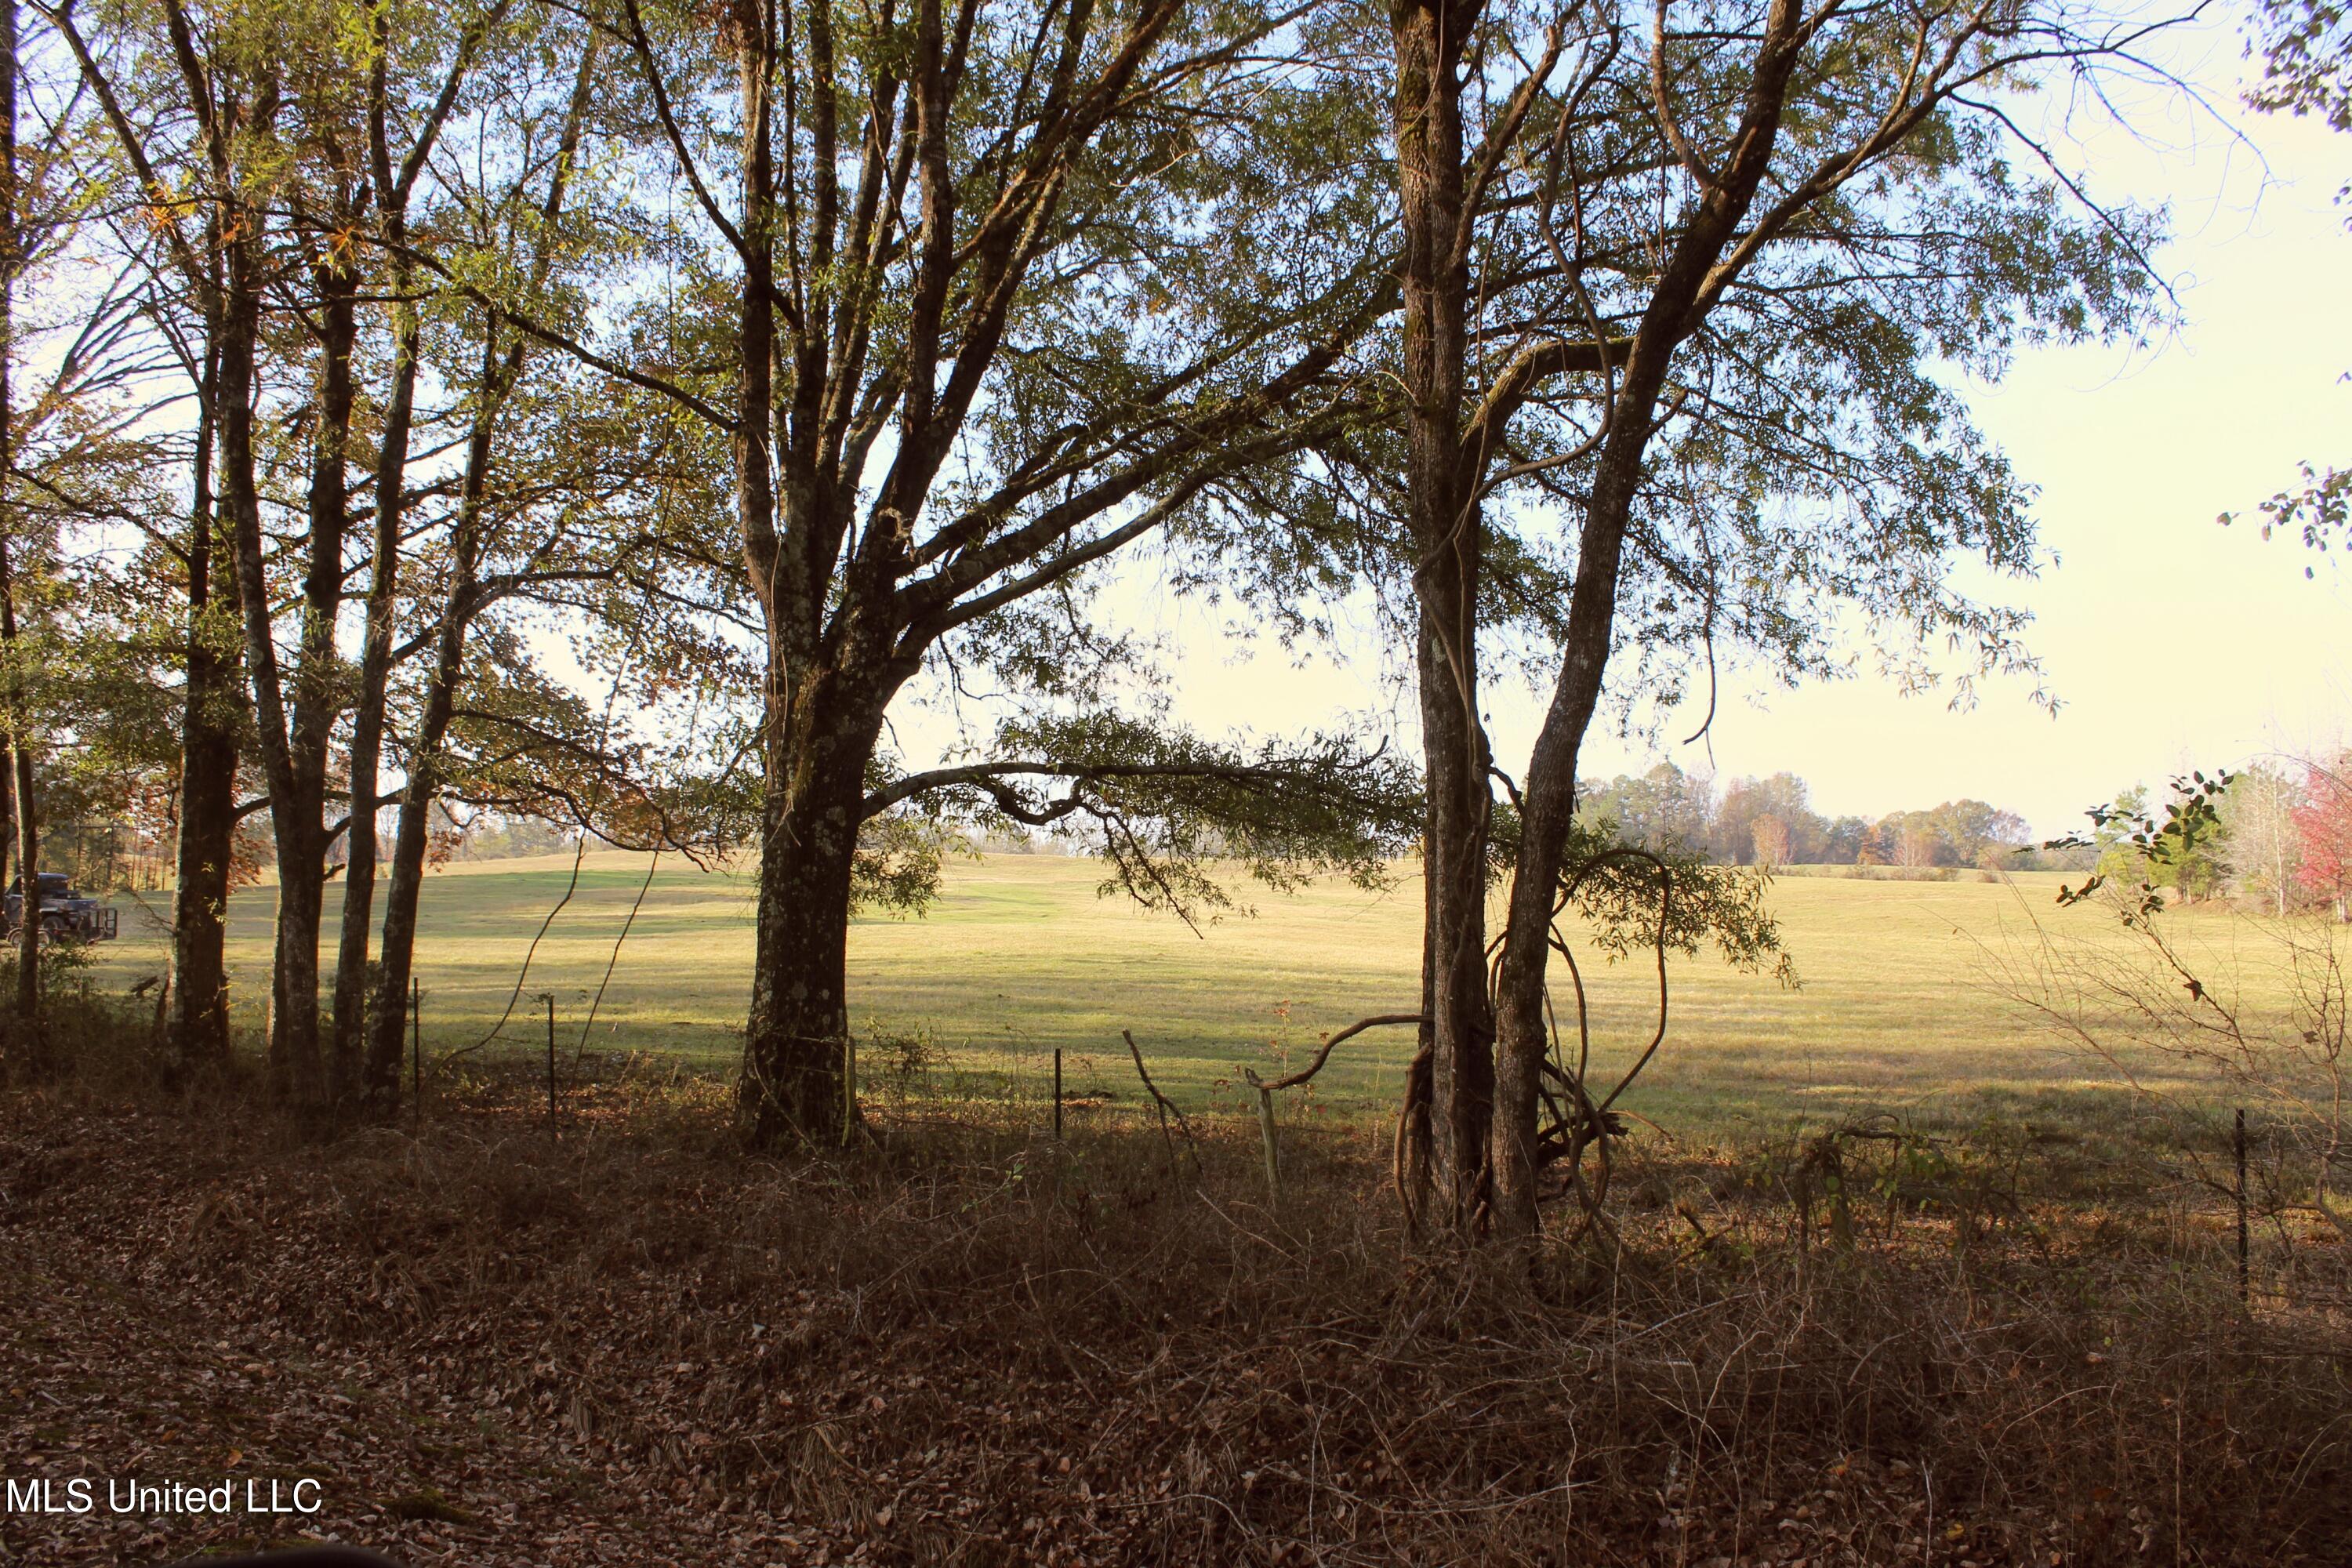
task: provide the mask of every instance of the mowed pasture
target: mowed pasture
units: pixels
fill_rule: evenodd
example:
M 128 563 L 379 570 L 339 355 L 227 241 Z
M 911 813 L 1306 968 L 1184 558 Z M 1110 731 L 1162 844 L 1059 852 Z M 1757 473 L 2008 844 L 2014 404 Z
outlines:
M 1119 1031 L 1133 1030 L 1160 1084 L 1186 1107 L 1242 1106 L 1239 1068 L 1297 1066 L 1325 1034 L 1367 1014 L 1412 1010 L 1419 948 L 1420 888 L 1410 868 L 1379 894 L 1331 881 L 1289 896 L 1244 885 L 1249 916 L 1234 911 L 1197 934 L 1176 919 L 1097 895 L 1101 867 L 1082 858 L 993 856 L 951 864 L 942 899 L 923 919 L 861 918 L 850 942 L 851 1016 L 869 1094 L 1029 1100 L 1045 1116 L 1054 1048 L 1064 1050 L 1066 1091 L 1129 1112 L 1142 1098 Z M 1630 1107 L 1679 1135 L 1736 1138 L 1860 1110 L 1898 1110 L 1941 1122 L 1990 1115 L 2055 1116 L 2122 1091 L 2110 1068 L 2063 1047 L 2001 994 L 1998 969 L 2026 953 L 2035 921 L 2071 939 L 2110 941 L 2105 910 L 2053 908 L 2052 875 L 1993 884 L 1966 871 L 1951 882 L 1781 877 L 1770 894 L 1801 986 L 1730 970 L 1711 953 L 1671 963 L 1671 1030 Z M 418 952 L 426 1064 L 484 1042 L 521 986 L 501 1032 L 474 1057 L 504 1059 L 545 1049 L 543 992 L 555 994 L 560 1062 L 636 1053 L 706 1074 L 732 1070 L 749 991 L 754 901 L 750 875 L 664 858 L 646 886 L 646 857 L 598 851 L 575 868 L 572 856 L 449 865 L 427 879 Z M 1636 1056 L 1655 1026 L 1655 975 L 1647 956 L 1622 963 L 1585 963 L 1597 1063 L 1605 1076 Z M 1314 1086 L 1311 1105 L 1337 1116 L 1390 1107 L 1412 1047 L 1411 1030 L 1391 1027 L 1346 1043 Z M 237 1023 L 250 1038 L 263 1026 L 274 888 L 242 888 L 231 900 L 231 963 Z M 123 940 L 102 951 L 97 973 L 110 990 L 162 969 L 165 950 L 160 923 L 124 897 Z M 2189 910 L 2178 918 L 2193 951 L 2240 947 L 2251 922 Z M 935 1060 L 908 1074 L 900 1039 L 925 1039 Z M 330 883 L 326 931 L 335 931 L 340 886 Z M 610 964 L 593 1029 L 583 1028 Z

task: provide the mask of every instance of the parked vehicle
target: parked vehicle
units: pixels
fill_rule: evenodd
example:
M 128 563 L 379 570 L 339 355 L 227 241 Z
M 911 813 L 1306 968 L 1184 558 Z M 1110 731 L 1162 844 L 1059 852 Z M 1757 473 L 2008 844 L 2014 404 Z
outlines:
M 39 875 L 38 915 L 44 940 L 88 942 L 113 940 L 119 935 L 119 910 L 75 890 L 67 873 L 45 871 Z M 16 930 L 23 902 L 20 878 L 8 883 L 4 907 L 5 929 L 12 932 Z

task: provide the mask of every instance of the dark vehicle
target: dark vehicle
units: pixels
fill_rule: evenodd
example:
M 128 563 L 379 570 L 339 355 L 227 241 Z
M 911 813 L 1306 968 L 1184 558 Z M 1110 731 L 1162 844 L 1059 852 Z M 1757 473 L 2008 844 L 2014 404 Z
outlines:
M 73 890 L 67 873 L 39 873 L 38 915 L 44 940 L 89 942 L 114 940 L 119 935 L 119 910 Z M 10 881 L 5 900 L 5 929 L 16 931 L 22 906 L 21 879 Z

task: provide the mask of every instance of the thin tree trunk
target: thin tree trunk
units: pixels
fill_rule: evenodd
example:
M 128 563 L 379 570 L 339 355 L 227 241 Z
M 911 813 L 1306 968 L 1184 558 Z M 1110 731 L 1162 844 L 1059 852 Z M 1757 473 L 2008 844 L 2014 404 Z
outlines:
M 14 1012 L 28 1043 L 41 1013 L 39 952 L 42 921 L 38 879 L 38 837 L 28 701 L 18 663 L 22 657 L 15 606 L 16 585 L 7 533 L 14 526 L 13 508 L 0 508 L 0 643 L 10 669 L 8 751 L 14 796 L 14 837 L 20 893 Z M 0 424 L 13 413 L 5 376 L 5 353 L 0 353 Z M 5 489 L 9 445 L 0 438 L 0 489 Z M 0 310 L 0 345 L 7 342 L 8 320 Z M 13 9 L 5 0 L 0 0 L 0 9 Z
M 34 796 L 29 710 L 23 676 L 15 601 L 16 586 L 10 552 L 17 518 L 12 502 L 14 289 L 23 264 L 16 133 L 18 25 L 16 0 L 0 0 L 0 637 L 9 667 L 9 750 L 15 797 L 15 834 L 21 894 L 15 1011 L 28 1042 L 37 1024 L 40 1008 L 38 952 L 41 930 L 36 800 Z
M 274 640 L 274 616 L 268 585 L 256 473 L 253 410 L 262 272 L 258 213 L 243 205 L 234 214 L 236 237 L 227 243 L 218 370 L 218 427 L 222 495 L 228 514 L 248 672 L 279 860 L 280 895 L 278 955 L 273 966 L 268 1062 L 273 1090 L 305 1100 L 315 1099 L 319 1081 L 314 983 L 307 1021 L 290 1015 L 301 988 L 288 986 L 288 957 L 300 968 L 299 942 L 289 944 L 287 926 L 304 923 L 303 867 L 312 858 L 306 847 L 317 832 L 303 833 L 299 804 L 303 793 L 289 741 L 287 701 Z M 316 879 L 310 879 L 310 928 L 316 936 Z M 315 942 L 309 966 L 315 984 Z
M 377 859 L 373 803 L 380 793 L 382 752 L 398 588 L 397 552 L 419 348 L 419 316 L 406 299 L 413 281 L 408 267 L 395 264 L 392 287 L 402 301 L 396 316 L 394 379 L 376 472 L 373 562 L 351 752 L 352 832 L 336 977 L 336 1051 L 357 1058 L 365 1037 L 364 1091 L 380 1111 L 396 1103 L 403 1003 L 413 970 L 415 932 L 439 752 L 454 707 L 467 630 L 479 606 L 476 587 L 485 522 L 483 512 L 497 414 L 521 375 L 528 341 L 518 333 L 501 362 L 497 356 L 499 317 L 486 318 L 481 395 L 461 485 L 461 515 L 453 544 L 457 563 L 450 584 L 411 773 L 396 821 L 394 872 L 387 900 L 376 1005 L 382 1022 L 363 1034 L 361 1019 L 368 1005 L 366 971 Z M 549 234 L 560 216 L 593 91 L 598 49 L 593 42 L 583 49 L 541 216 Z M 404 197 L 394 195 L 389 152 L 380 117 L 372 138 L 387 237 L 395 247 L 405 238 Z M 544 283 L 553 262 L 553 240 L 544 240 L 531 260 L 530 284 L 534 291 Z M 375 113 L 383 113 L 379 80 Z
M 208 326 L 206 365 L 202 382 L 187 560 L 189 574 L 182 746 L 182 773 L 168 1037 L 184 1071 L 216 1072 L 229 1058 L 229 1034 L 225 953 L 226 911 L 234 833 L 238 715 L 236 687 L 238 662 L 233 646 L 225 649 L 215 620 L 214 572 L 231 569 L 215 519 L 212 468 L 215 423 L 217 336 Z
M 330 737 L 338 709 L 333 632 L 342 595 L 342 545 L 348 524 L 346 459 L 353 397 L 351 359 L 355 333 L 355 276 L 323 260 L 313 271 L 320 296 L 321 368 L 309 509 L 309 552 L 298 637 L 289 739 L 291 798 L 272 802 L 279 874 L 270 1047 L 273 1063 L 300 1101 L 310 1102 L 320 1095 L 320 958 L 328 833 L 326 823 L 326 773 Z M 325 1063 L 324 1099 L 337 1105 L 356 1083 L 357 1061 L 338 1056 Z
M 439 752 L 454 709 L 455 696 L 462 672 L 464 621 L 445 608 L 406 781 L 401 794 L 392 857 L 387 875 L 378 963 L 380 986 L 370 1026 L 366 1069 L 367 1092 L 372 1104 L 383 1109 L 397 1101 L 400 1066 L 405 1046 L 404 1002 L 411 984 L 421 889 L 430 842 L 430 810 L 437 792 Z M 470 598 L 471 584 L 451 590 Z
M 485 543 L 487 494 L 497 414 L 521 365 L 523 350 L 519 339 L 501 362 L 497 351 L 500 321 L 494 312 L 485 321 L 481 376 L 450 545 L 451 566 L 404 785 L 401 794 L 380 944 L 380 1001 L 370 1033 L 365 1075 L 371 1100 L 387 1107 L 397 1098 L 398 1071 L 404 1045 L 402 1005 L 412 978 L 421 888 L 430 841 L 430 810 L 440 785 L 441 753 L 463 676 L 467 635 L 480 605 L 477 577 Z
M 0 886 L 5 886 L 9 879 L 9 870 L 14 856 L 14 801 L 15 797 L 13 768 L 0 764 Z
M 1615 431 L 1601 451 L 1582 529 L 1560 674 L 1533 750 L 1524 787 L 1521 831 L 1496 980 L 1496 1112 L 1490 1157 L 1493 1217 L 1505 1234 L 1530 1233 L 1537 1226 L 1535 1174 L 1538 1075 L 1549 1042 L 1544 1012 L 1550 914 L 1572 819 L 1580 746 L 1601 697 L 1611 645 L 1624 536 L 1675 333 L 1656 328 L 1656 317 L 1680 321 L 1683 305 L 1654 299 L 1617 405 Z
M 367 973 L 377 865 L 376 808 L 398 587 L 401 503 L 412 424 L 419 340 L 418 313 L 404 299 L 394 321 L 395 361 L 375 475 L 373 560 L 350 752 L 350 812 L 348 852 L 334 985 L 332 1060 L 356 1065 L 362 1058 L 370 999 Z M 373 1099 L 378 1088 L 373 1068 L 359 1073 Z M 392 286 L 403 297 L 410 285 L 402 268 Z M 378 1001 L 397 1011 L 397 999 Z
M 1574 810 L 1580 748 L 1601 699 L 1612 643 L 1624 542 L 1674 353 L 1697 329 L 1729 279 L 1718 271 L 1768 171 L 1804 30 L 1805 12 L 1794 0 L 1771 0 L 1730 153 L 1659 266 L 1629 352 L 1584 508 L 1559 674 L 1523 782 L 1522 826 L 1496 981 L 1496 1112 L 1489 1161 L 1494 1223 L 1504 1233 L 1531 1233 L 1538 1224 L 1535 1187 L 1538 1075 L 1549 1043 L 1544 1007 L 1549 918 Z
M 10 747 L 16 799 L 15 835 L 21 889 L 20 920 L 16 934 L 18 950 L 15 1007 L 19 1023 L 28 1031 L 37 1029 L 41 1009 L 39 945 L 43 929 L 38 886 L 38 841 L 32 756 L 29 743 L 20 737 Z M 0 636 L 13 645 L 16 632 L 13 626 L 0 626 Z M 0 582 L 5 582 L 7 567 L 0 563 Z

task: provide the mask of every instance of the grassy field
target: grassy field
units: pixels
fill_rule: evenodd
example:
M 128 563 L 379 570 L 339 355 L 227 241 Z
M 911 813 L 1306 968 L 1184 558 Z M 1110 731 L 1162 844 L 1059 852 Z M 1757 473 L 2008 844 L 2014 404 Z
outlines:
M 1258 893 L 1255 918 L 1231 918 L 1196 936 L 1179 922 L 1097 897 L 1092 862 L 1042 856 L 992 858 L 951 866 L 945 898 L 922 921 L 861 920 L 851 937 L 852 1023 L 872 1044 L 860 1066 L 868 1088 L 888 1093 L 889 1035 L 925 1035 L 943 1058 L 916 1081 L 932 1093 L 1047 1098 L 1052 1049 L 1064 1049 L 1068 1087 L 1132 1106 L 1139 1091 L 1118 1031 L 1133 1028 L 1163 1087 L 1189 1105 L 1241 1104 L 1232 1086 L 1241 1064 L 1280 1065 L 1360 1015 L 1411 1008 L 1418 949 L 1419 885 L 1409 878 L 1381 896 L 1332 885 L 1291 897 Z M 1986 962 L 2019 951 L 2032 918 L 2089 934 L 2106 925 L 2098 911 L 2052 910 L 2049 878 L 2024 877 L 2018 885 L 1780 878 L 1770 895 L 1802 984 L 1792 992 L 1706 957 L 1673 965 L 1673 1033 L 1631 1105 L 1674 1131 L 1712 1137 L 1865 1108 L 1965 1119 L 1996 1110 L 2046 1115 L 2078 1095 L 2111 1090 L 2111 1072 L 2058 1047 L 1995 993 Z M 592 853 L 533 956 L 520 1002 L 490 1054 L 544 1048 L 538 994 L 554 992 L 562 1051 L 669 1053 L 697 1070 L 731 1067 L 748 992 L 753 906 L 747 879 L 665 860 L 653 879 L 584 1043 L 583 1022 L 647 868 L 644 857 Z M 533 939 L 573 875 L 568 857 L 451 865 L 426 883 L 419 957 L 427 1058 L 482 1041 L 506 1006 Z M 1316 1084 L 1316 1103 L 1342 1114 L 1389 1105 L 1411 1047 L 1410 1031 L 1391 1028 L 1351 1041 Z M 1654 1026 L 1654 984 L 1643 964 L 1589 968 L 1598 1053 L 1604 1063 L 1628 1061 Z M 259 1029 L 274 890 L 262 885 L 233 899 L 231 960 L 240 1026 Z M 164 950 L 159 925 L 124 900 L 123 940 L 105 952 L 100 973 L 110 987 L 160 969 Z M 2239 921 L 2187 915 L 2199 942 L 2234 941 Z M 341 888 L 331 884 L 327 930 L 333 931 Z

